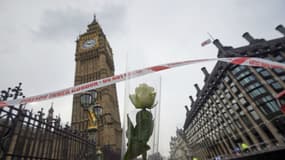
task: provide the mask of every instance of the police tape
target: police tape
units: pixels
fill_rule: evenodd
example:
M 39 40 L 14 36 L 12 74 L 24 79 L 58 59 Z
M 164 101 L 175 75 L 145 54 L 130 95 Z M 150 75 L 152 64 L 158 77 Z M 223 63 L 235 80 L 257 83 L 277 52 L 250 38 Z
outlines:
M 68 88 L 52 92 L 38 95 L 30 97 L 12 100 L 4 101 L 0 101 L 0 108 L 11 105 L 25 104 L 29 103 L 42 101 L 56 98 L 69 95 L 81 93 L 86 91 L 103 87 L 123 81 L 127 79 L 130 79 L 152 73 L 177 67 L 182 66 L 198 63 L 212 61 L 220 61 L 238 65 L 243 65 L 259 67 L 270 68 L 278 68 L 285 69 L 285 64 L 264 59 L 251 57 L 232 57 L 230 58 L 212 58 L 204 59 L 190 60 L 177 62 L 154 66 L 137 70 L 132 71 L 125 73 L 93 81 Z

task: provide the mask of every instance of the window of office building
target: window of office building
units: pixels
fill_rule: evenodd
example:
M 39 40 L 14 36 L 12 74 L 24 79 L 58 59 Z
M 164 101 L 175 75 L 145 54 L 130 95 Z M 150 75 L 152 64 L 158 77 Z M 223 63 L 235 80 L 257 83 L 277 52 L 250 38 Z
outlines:
M 278 130 L 278 131 L 284 135 L 285 135 L 285 117 L 280 117 L 280 118 L 273 120 L 274 127 L 275 126 Z
M 201 114 L 202 113 L 198 112 L 197 117 L 200 118 Z
M 279 92 L 283 90 L 283 87 L 281 86 L 279 82 L 272 78 L 273 79 L 269 79 L 265 81 L 277 92 Z
M 271 74 L 266 70 L 264 70 L 259 73 L 263 76 L 262 77 L 266 78 L 271 76 Z
M 224 97 L 224 95 L 222 93 L 220 96 L 220 99 L 223 99 Z
M 268 79 L 265 81 L 269 84 L 273 83 L 275 80 L 273 79 Z
M 241 116 L 241 118 L 245 125 L 249 128 L 251 128 L 252 125 L 247 116 Z
M 272 100 L 272 96 L 268 95 L 266 96 L 264 96 L 255 100 L 255 101 L 257 105 L 261 105 Z
M 238 114 L 234 114 L 233 117 L 236 121 L 239 117 L 239 115 Z
M 222 100 L 222 101 L 224 104 L 228 102 L 227 101 L 224 97 Z
M 266 115 L 276 112 L 280 111 L 279 110 L 279 108 L 276 102 L 275 101 L 271 101 L 263 104 L 259 107 L 262 112 Z
M 216 107 L 216 106 L 214 106 L 213 111 L 215 114 L 217 110 Z
M 256 130 L 256 129 L 253 128 L 252 130 L 251 128 L 252 132 L 259 142 L 262 143 L 263 141 L 263 140 Z M 263 145 L 264 145 L 264 144 L 263 143 Z
M 227 89 L 225 89 L 224 92 L 227 93 L 230 91 Z
M 243 134 L 248 141 L 249 143 L 250 146 L 251 144 L 251 149 L 254 150 L 255 150 L 256 146 L 255 148 L 255 145 L 253 145 L 253 141 L 252 140 L 248 134 L 248 132 L 243 132 Z
M 227 76 L 225 76 L 224 81 L 228 83 L 230 80 L 231 79 Z
M 241 129 L 242 127 L 239 121 L 237 121 L 235 122 L 237 126 Z
M 245 90 L 248 92 L 261 86 L 261 83 L 260 82 L 256 82 L 246 87 Z
M 254 108 L 250 105 L 249 105 L 246 107 L 248 111 L 252 111 L 253 109 Z
M 207 102 L 210 106 L 212 103 L 211 98 L 210 100 L 209 98 Z
M 275 90 L 279 90 L 283 88 L 282 87 L 278 82 L 274 82 L 273 84 L 272 82 L 272 86 Z
M 233 74 L 235 74 L 247 68 L 244 66 L 236 66 L 232 71 Z
M 237 103 L 233 104 L 233 107 L 236 111 L 240 109 L 238 105 L 236 104 Z
M 221 93 L 221 91 L 219 89 L 216 91 L 219 96 Z
M 243 105 L 247 104 L 247 100 L 246 102 L 245 98 L 241 97 L 243 98 L 240 98 L 240 101 L 242 104 Z
M 238 75 L 237 75 L 236 79 L 239 80 L 240 80 L 249 75 L 250 74 L 251 74 L 249 70 L 244 72 L 243 72 Z
M 221 90 L 223 90 L 225 88 L 224 84 L 220 83 L 222 84 L 219 84 L 218 88 Z
M 219 123 L 222 124 L 223 122 L 222 117 L 221 119 L 221 114 L 220 113 L 216 116 L 219 116 L 217 118 Z
M 205 108 L 206 107 L 209 107 L 209 104 L 208 103 L 204 103 Z
M 259 105 L 263 106 L 262 107 L 261 111 L 262 110 L 264 112 L 266 112 L 266 114 L 271 113 L 273 113 L 279 111 L 279 107 L 275 100 L 271 95 L 266 95 L 268 96 L 264 96 L 256 100 L 256 104 Z
M 279 68 L 276 68 L 272 70 L 279 75 L 284 73 L 284 70 Z
M 259 87 L 259 88 L 252 90 L 254 91 L 249 92 L 249 95 L 253 98 L 255 98 L 260 95 L 267 92 L 266 91 L 264 88 L 265 87 Z
M 270 95 L 268 95 L 261 98 L 264 102 L 267 102 L 273 100 L 273 97 Z
M 211 118 L 212 116 L 212 112 L 210 112 L 207 114 L 208 118 Z
M 274 140 L 275 140 L 275 139 L 270 130 L 263 124 L 259 127 L 265 132 L 263 133 L 267 133 L 265 134 L 270 138 L 268 139 Z M 274 141 L 273 140 L 273 142 L 274 142 Z
M 270 107 L 271 112 L 276 112 L 280 110 L 276 102 L 274 101 L 269 101 L 271 102 L 267 102 L 266 104 L 269 109 Z
M 270 84 L 275 91 L 278 92 L 282 91 L 283 89 L 283 88 L 280 84 L 279 82 L 275 81 L 274 83 Z
M 252 117 L 256 120 L 259 120 L 260 118 L 255 111 L 251 111 L 250 113 Z
M 232 71 L 233 74 L 235 74 L 241 71 L 240 67 L 238 66 L 236 66 Z
M 252 75 L 250 75 L 246 77 L 240 81 L 240 83 L 243 87 L 244 86 L 253 81 L 256 81 L 256 78 Z
M 279 77 L 281 80 L 285 81 L 285 75 L 283 75 Z
M 240 98 L 244 97 L 242 93 L 239 93 L 238 96 L 238 98 Z
M 223 107 L 219 102 L 218 105 L 221 110 Z
M 216 99 L 215 102 L 216 103 L 218 104 L 220 102 L 219 99 Z
M 231 89 L 233 93 L 237 93 L 238 91 L 237 87 L 233 86 Z
M 232 129 L 236 131 L 236 128 L 233 124 L 232 122 L 230 125 Z
M 230 116 L 226 113 L 224 113 L 224 117 L 228 118 Z
M 232 133 L 229 127 L 227 125 L 226 129 L 227 133 L 231 134 Z
M 264 68 L 259 67 L 259 68 L 254 69 L 257 71 L 255 72 L 257 72 L 263 77 L 268 77 L 272 75 Z
M 279 54 L 277 54 L 274 58 L 276 59 L 274 60 L 281 62 L 285 62 L 285 58 L 283 57 Z
M 234 113 L 233 109 L 229 109 L 230 114 L 233 114 Z
M 232 97 L 230 93 L 228 93 L 224 96 L 226 96 L 226 98 L 230 100 L 231 98 L 232 100 Z
M 225 106 L 227 109 L 227 110 L 232 108 L 233 107 L 229 105 L 225 105 Z
M 265 69 L 262 67 L 257 67 L 254 69 L 258 72 L 260 72 Z

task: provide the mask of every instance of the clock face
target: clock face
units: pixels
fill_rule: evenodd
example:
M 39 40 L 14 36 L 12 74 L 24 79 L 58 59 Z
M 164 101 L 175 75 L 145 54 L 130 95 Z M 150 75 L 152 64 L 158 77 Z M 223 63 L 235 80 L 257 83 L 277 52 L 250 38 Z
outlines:
M 96 40 L 94 39 L 89 39 L 91 40 L 87 40 L 83 43 L 82 48 L 86 49 L 91 48 L 94 46 L 95 46 L 96 42 Z

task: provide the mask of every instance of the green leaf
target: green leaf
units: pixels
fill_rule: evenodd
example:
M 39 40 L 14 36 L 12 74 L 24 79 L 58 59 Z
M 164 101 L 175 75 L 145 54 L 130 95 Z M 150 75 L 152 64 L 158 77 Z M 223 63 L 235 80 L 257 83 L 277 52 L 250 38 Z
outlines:
M 134 127 L 128 115 L 127 116 L 127 124 L 128 128 L 126 132 L 126 135 L 128 139 L 131 139 L 131 137 L 135 136 L 131 134 L 134 134 Z
M 132 141 L 132 142 L 128 147 L 128 149 L 124 157 L 124 160 L 131 160 L 137 157 L 143 153 L 150 149 L 150 147 L 146 144 L 141 143 L 137 141 Z
M 127 134 L 128 142 L 127 147 L 128 145 L 127 151 L 124 156 L 124 160 L 131 160 L 135 158 L 140 155 L 145 154 L 150 148 L 147 144 L 147 143 L 153 132 L 154 123 L 152 113 L 144 109 L 143 109 L 136 114 L 136 126 L 134 127 L 128 115 L 127 116 L 127 121 L 128 125 Z
M 132 141 L 132 143 L 130 145 L 131 147 L 128 146 L 128 149 L 124 157 L 125 160 L 131 160 L 142 154 L 150 149 L 150 147 L 146 144 L 142 143 L 138 141 Z

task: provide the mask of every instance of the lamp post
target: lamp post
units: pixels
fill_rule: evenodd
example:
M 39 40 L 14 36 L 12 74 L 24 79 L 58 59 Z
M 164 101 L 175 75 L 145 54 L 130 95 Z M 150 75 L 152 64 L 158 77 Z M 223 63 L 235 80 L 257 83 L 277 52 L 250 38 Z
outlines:
M 103 110 L 101 105 L 97 103 L 96 102 L 97 94 L 96 90 L 92 90 L 88 92 L 81 95 L 80 97 L 80 101 L 82 108 L 83 106 L 84 111 L 86 111 L 88 115 L 88 131 L 97 131 L 98 127 L 98 122 L 102 115 L 103 114 Z
M 103 112 L 103 109 L 101 105 L 97 103 L 96 102 L 97 94 L 96 90 L 90 90 L 89 92 L 85 93 L 80 96 L 80 101 L 81 105 L 85 112 L 87 112 L 88 116 L 88 129 L 87 127 L 89 138 L 90 136 L 90 140 L 92 140 L 96 141 L 96 132 L 98 129 L 99 122 L 98 122 L 102 116 Z M 102 160 L 102 152 L 99 147 L 96 151 L 96 154 L 97 160 Z

